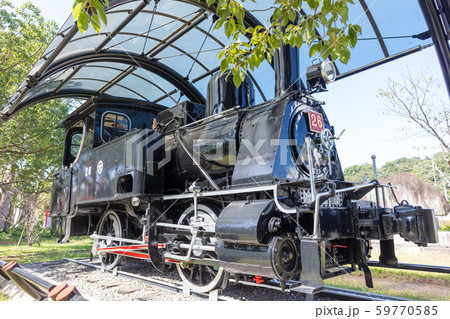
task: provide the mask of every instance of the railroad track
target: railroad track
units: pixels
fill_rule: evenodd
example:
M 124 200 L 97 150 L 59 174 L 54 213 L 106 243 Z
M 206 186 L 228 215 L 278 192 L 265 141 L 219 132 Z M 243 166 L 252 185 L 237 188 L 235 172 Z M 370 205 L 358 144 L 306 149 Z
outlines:
M 362 291 L 358 291 L 347 289 L 335 287 L 326 286 L 324 290 L 320 293 L 322 296 L 326 296 L 332 298 L 338 298 L 343 301 L 413 301 L 412 299 L 408 299 L 397 297 L 385 295 L 371 293 Z
M 320 298 L 331 298 L 339 300 L 352 301 L 408 301 L 412 299 L 401 298 L 397 297 L 377 294 L 335 287 L 325 286 L 323 291 L 317 296 Z M 186 289 L 181 285 L 160 280 L 141 276 L 131 273 L 119 270 L 113 270 L 108 272 L 110 272 L 116 275 L 136 280 L 163 289 L 179 293 L 186 293 Z M 259 284 L 243 281 L 236 282 L 234 279 L 230 279 L 231 283 L 239 284 L 261 288 L 283 291 L 287 293 L 299 293 L 288 288 L 282 289 L 279 285 L 273 284 Z M 209 294 L 191 292 L 191 294 L 202 298 L 209 298 L 210 300 L 227 301 L 234 300 L 234 299 L 221 296 L 218 290 Z M 63 260 L 93 268 L 103 271 L 102 267 L 88 262 L 63 257 Z M 298 282 L 292 282 L 293 285 Z
M 441 273 L 450 274 L 450 267 L 443 266 L 423 265 L 419 264 L 399 263 L 396 265 L 389 265 L 381 264 L 378 262 L 374 261 L 370 261 L 366 264 L 371 267 L 375 267 L 388 268 L 394 269 L 411 270 L 425 272 L 430 272 Z
M 105 270 L 100 266 L 79 260 L 72 259 L 63 257 L 63 261 L 64 260 L 100 270 L 107 271 L 119 276 L 132 279 L 137 280 L 150 285 L 160 288 L 168 290 L 173 292 L 182 293 L 186 292 L 186 289 L 181 285 L 160 280 L 150 278 L 119 270 Z M 191 294 L 202 298 L 209 298 L 210 300 L 227 301 L 232 300 L 232 299 L 221 296 L 217 292 L 208 294 L 202 293 L 191 292 Z

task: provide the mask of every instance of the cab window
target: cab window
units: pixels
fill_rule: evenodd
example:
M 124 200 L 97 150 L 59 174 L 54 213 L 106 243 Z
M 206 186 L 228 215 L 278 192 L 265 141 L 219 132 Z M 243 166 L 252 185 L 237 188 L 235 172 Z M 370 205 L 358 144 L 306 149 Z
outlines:
M 102 121 L 101 138 L 104 142 L 108 142 L 127 133 L 130 129 L 130 119 L 125 115 L 120 113 L 112 112 L 105 112 L 102 117 Z
M 64 156 L 63 165 L 67 167 L 74 163 L 80 151 L 83 138 L 83 124 L 84 123 L 80 122 L 70 128 L 67 132 L 66 137 Z
M 71 137 L 70 141 L 70 154 L 75 158 L 77 157 L 79 150 L 81 146 L 82 138 L 83 137 L 82 133 L 74 132 Z

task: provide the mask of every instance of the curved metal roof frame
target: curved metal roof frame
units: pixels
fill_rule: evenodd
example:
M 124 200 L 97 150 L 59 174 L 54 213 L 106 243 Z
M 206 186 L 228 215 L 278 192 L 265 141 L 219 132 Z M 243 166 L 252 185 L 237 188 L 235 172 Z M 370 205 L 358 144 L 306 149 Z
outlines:
M 102 52 L 95 54 L 78 55 L 75 57 L 64 60 L 48 69 L 42 76 L 42 78 L 47 78 L 63 70 L 64 70 L 91 62 L 115 62 L 138 67 L 160 76 L 164 76 L 165 79 L 183 92 L 191 100 L 198 103 L 205 103 L 205 99 L 203 96 L 193 85 L 174 70 L 159 62 L 154 60 L 150 60 L 144 57 L 133 54 L 129 52 L 118 51 L 114 52 Z
M 204 1 L 181 1 L 199 7 L 199 11 L 192 19 L 188 20 L 169 14 L 146 10 L 145 13 L 154 14 L 167 17 L 183 23 L 181 28 L 179 28 L 164 39 L 159 39 L 145 35 L 148 31 L 140 34 L 127 32 L 121 33 L 128 23 L 142 11 L 151 2 L 147 0 L 140 0 L 140 4 L 133 10 L 120 10 L 121 5 L 139 1 L 137 0 L 112 0 L 106 13 L 128 12 L 128 16 L 111 32 L 102 34 L 108 36 L 89 54 L 78 55 L 54 63 L 55 60 L 68 43 L 72 43 L 79 40 L 84 40 L 92 35 L 83 36 L 78 39 L 73 39 L 79 30 L 75 23 L 69 28 L 61 29 L 59 33 L 64 38 L 45 60 L 43 64 L 32 74 L 28 76 L 2 113 L 1 118 L 5 120 L 27 106 L 32 104 L 28 101 L 41 102 L 59 96 L 58 93 L 62 93 L 61 87 L 70 80 L 71 76 L 63 82 L 53 94 L 38 94 L 40 98 L 33 97 L 29 100 L 22 102 L 22 100 L 32 88 L 59 72 L 75 67 L 79 67 L 86 63 L 99 61 L 106 62 L 116 62 L 138 67 L 162 77 L 177 88 L 168 93 L 158 85 L 154 85 L 165 94 L 155 100 L 159 101 L 169 96 L 175 102 L 171 95 L 175 92 L 180 92 L 192 101 L 205 104 L 205 98 L 192 84 L 219 70 L 219 68 L 208 69 L 202 62 L 184 50 L 173 44 L 177 40 L 190 30 L 195 28 L 216 42 L 219 46 L 224 47 L 222 42 L 198 26 L 213 13 Z M 158 58 L 152 58 L 168 47 L 172 47 L 207 71 L 191 81 L 163 63 L 158 62 Z M 129 52 L 116 50 L 104 52 L 106 46 L 118 33 L 158 41 L 158 45 L 150 49 L 144 56 Z M 255 26 L 260 23 L 249 13 L 246 18 L 247 26 Z M 256 82 L 257 87 L 264 99 L 264 95 Z M 97 95 L 104 92 L 89 92 Z M 86 97 L 87 93 L 79 96 Z M 72 72 L 72 76 L 77 73 Z
M 110 0 L 110 6 L 106 11 L 108 18 L 115 17 L 113 29 L 97 34 L 86 34 L 78 36 L 77 25 L 68 19 L 44 54 L 13 96 L 5 109 L 0 114 L 0 123 L 31 104 L 59 97 L 74 97 L 85 98 L 89 95 L 97 96 L 105 93 L 114 86 L 132 93 L 144 102 L 155 103 L 167 101 L 177 103 L 176 94 L 184 97 L 198 103 L 205 103 L 205 98 L 196 85 L 203 89 L 204 83 L 203 79 L 219 70 L 218 61 L 212 62 L 200 58 L 198 54 L 216 50 L 210 44 L 216 43 L 219 49 L 225 46 L 219 38 L 224 34 L 218 33 L 218 38 L 204 25 L 204 21 L 214 16 L 215 6 L 208 6 L 205 0 L 176 0 L 185 4 L 173 6 L 173 2 L 168 0 L 158 0 L 150 7 L 151 0 Z M 412 46 L 413 41 L 392 47 L 394 42 L 387 43 L 385 39 L 403 38 L 395 34 L 384 37 L 382 31 L 391 30 L 390 24 L 388 30 L 385 22 L 381 31 L 376 20 L 385 13 L 375 6 L 380 0 L 359 0 L 359 9 L 366 20 L 365 30 L 373 30 L 366 33 L 378 44 L 384 58 L 374 60 L 375 54 L 361 65 L 361 59 L 353 66 L 344 70 L 338 79 L 360 72 L 369 68 L 423 49 L 422 44 Z M 410 28 L 411 22 L 406 30 L 423 33 L 402 37 L 422 40 L 427 39 L 427 31 L 431 34 L 434 43 L 442 47 L 444 36 L 437 38 L 435 28 L 438 18 L 433 16 L 435 25 L 430 23 L 425 7 L 431 8 L 433 2 L 444 2 L 444 6 L 437 4 L 448 16 L 448 3 L 444 0 L 418 0 L 425 17 L 418 28 Z M 100 63 L 117 64 L 108 69 L 120 72 L 109 78 L 86 78 L 88 64 L 96 63 L 99 69 L 104 67 Z M 267 19 L 257 9 L 254 16 L 250 9 L 245 16 L 245 23 L 249 28 L 263 24 L 256 18 Z M 106 83 L 96 91 L 88 87 L 77 90 L 69 87 L 78 85 L 83 77 L 89 80 Z M 130 80 L 129 76 L 133 76 L 147 86 L 139 91 L 118 83 L 124 80 Z M 172 59 L 176 59 L 178 51 L 185 68 L 187 59 L 192 65 L 188 73 L 183 75 Z M 199 34 L 205 35 L 204 41 L 197 52 L 197 46 L 185 49 L 187 38 L 197 37 L 190 40 L 200 44 Z M 249 74 L 262 98 L 266 102 L 265 93 L 268 87 L 261 87 L 253 74 Z M 249 2 L 248 6 L 258 9 L 260 4 L 267 4 L 269 0 L 259 0 L 258 4 Z M 167 22 L 155 26 L 151 25 L 155 17 Z M 162 92 L 162 96 L 147 96 L 145 91 Z M 134 41 L 140 42 L 141 53 L 132 47 Z M 160 53 L 169 48 L 175 52 L 161 57 Z M 207 39 L 210 48 L 201 51 Z M 152 79 L 152 74 L 158 77 L 164 85 Z M 160 37 L 150 33 L 159 29 Z M 126 30 L 133 22 L 135 30 Z M 155 44 L 147 50 L 147 41 Z M 444 54 L 450 61 L 450 53 L 444 50 Z M 195 72 L 190 73 L 194 65 L 199 65 Z M 100 37 L 98 42 L 92 41 L 94 36 Z M 166 27 L 175 29 L 164 33 Z M 146 75 L 139 74 L 139 70 L 144 70 Z M 368 45 L 366 51 L 375 48 Z M 75 76 L 81 70 L 83 76 Z M 52 81 L 56 82 L 52 86 L 47 83 Z M 147 28 L 148 18 L 150 14 L 150 23 Z M 421 31 L 428 25 L 429 30 Z M 44 92 L 48 88 L 54 91 Z M 381 10 L 387 9 L 382 5 Z M 415 13 L 417 8 L 410 11 Z M 157 91 L 151 90 L 153 86 Z M 442 59 L 438 53 L 442 65 Z

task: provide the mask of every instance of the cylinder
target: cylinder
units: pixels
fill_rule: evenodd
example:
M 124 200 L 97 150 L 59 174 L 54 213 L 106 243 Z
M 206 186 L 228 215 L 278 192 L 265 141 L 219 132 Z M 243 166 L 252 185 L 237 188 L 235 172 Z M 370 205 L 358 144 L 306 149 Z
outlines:
M 220 265 L 225 270 L 231 273 L 238 273 L 279 279 L 280 280 L 291 280 L 299 277 L 301 269 L 299 247 L 299 241 L 291 234 L 281 236 L 274 236 L 268 239 L 267 245 L 244 245 L 218 241 L 216 244 L 216 250 Z

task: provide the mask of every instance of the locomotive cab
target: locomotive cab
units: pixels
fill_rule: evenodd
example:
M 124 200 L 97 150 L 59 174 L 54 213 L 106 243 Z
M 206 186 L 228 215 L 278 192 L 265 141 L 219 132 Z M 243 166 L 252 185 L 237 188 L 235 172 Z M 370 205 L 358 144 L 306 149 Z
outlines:
M 97 215 L 99 211 L 99 205 L 106 204 L 115 198 L 128 199 L 153 192 L 159 192 L 154 185 L 161 182 L 158 176 L 149 177 L 144 164 L 146 152 L 135 152 L 135 142 L 140 139 L 147 141 L 151 140 L 157 126 L 157 114 L 166 107 L 155 105 L 146 105 L 142 103 L 134 103 L 130 105 L 130 101 L 121 101 L 117 99 L 99 98 L 86 102 L 66 118 L 62 123 L 66 130 L 62 169 L 53 176 L 51 215 L 55 217 L 73 217 L 73 226 L 66 233 L 71 235 L 92 233 L 94 229 L 89 229 L 91 218 L 89 214 Z

